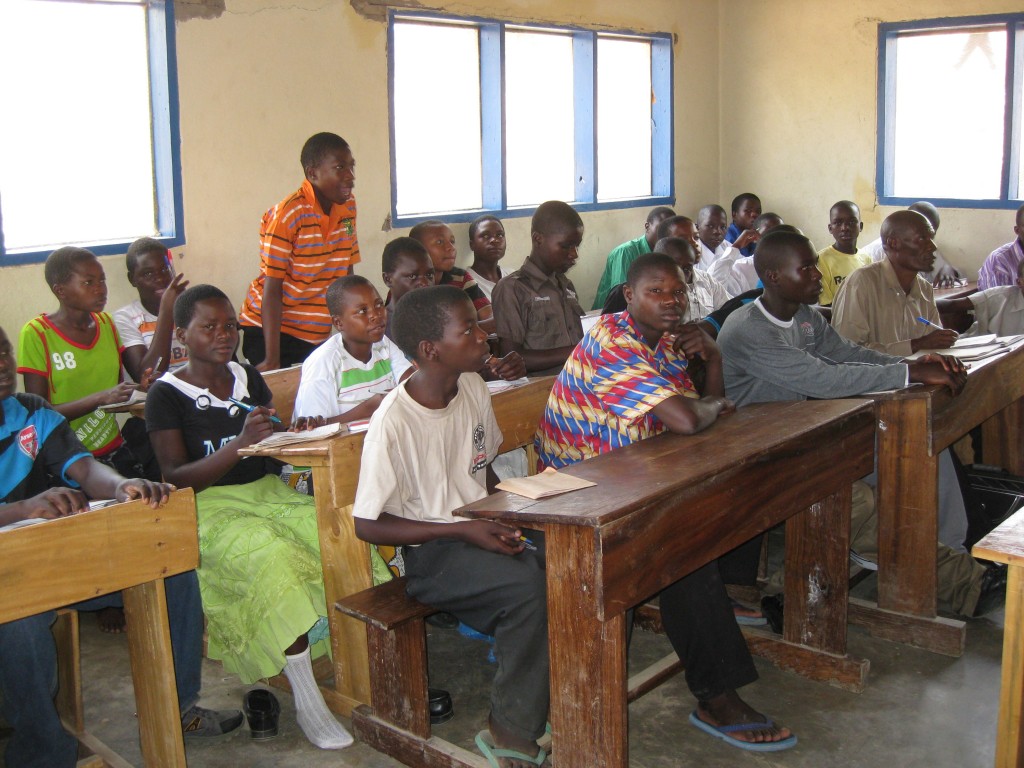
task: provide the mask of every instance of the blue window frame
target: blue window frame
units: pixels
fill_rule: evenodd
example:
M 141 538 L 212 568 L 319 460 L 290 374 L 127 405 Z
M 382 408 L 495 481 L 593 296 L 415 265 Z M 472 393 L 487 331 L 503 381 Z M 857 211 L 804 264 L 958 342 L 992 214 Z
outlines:
M 56 101 L 45 80 L 33 80 L 35 66 L 15 69 L 9 65 L 0 68 L 0 93 L 9 96 L 16 89 L 27 95 L 19 107 L 23 118 L 35 118 L 38 135 L 19 134 L 15 144 L 18 154 L 34 160 L 28 177 L 24 168 L 14 170 L 14 162 L 0 163 L 0 266 L 41 262 L 55 247 L 70 244 L 86 247 L 100 255 L 123 253 L 136 237 L 153 236 L 170 246 L 184 244 L 173 0 L 4 0 L 5 31 L 9 51 L 13 43 L 46 51 L 45 62 L 63 70 L 62 83 L 75 82 L 73 98 L 56 97 L 61 113 L 44 119 L 37 116 L 45 104 Z M 108 148 L 75 148 L 85 127 L 93 129 L 97 124 L 123 131 L 139 149 L 130 163 L 117 140 Z M 56 233 L 33 207 L 45 206 L 50 217 L 71 209 L 104 219 L 85 230 L 63 221 L 64 229 Z M 94 63 L 98 72 L 130 69 L 138 85 L 128 97 L 119 85 L 113 87 L 89 69 Z M 103 176 L 113 176 L 115 185 L 130 179 L 134 194 L 92 192 L 92 185 L 108 180 Z M 62 23 L 75 51 L 54 43 L 54 19 Z M 111 103 L 131 114 L 130 127 L 111 115 Z M 135 213 L 120 220 L 107 212 L 123 207 Z M 126 20 L 112 32 L 110 19 Z M 74 193 L 67 193 L 68 181 L 80 185 Z M 37 190 L 48 192 L 41 200 Z M 32 185 L 23 184 L 30 175 Z
M 880 204 L 904 206 L 924 198 L 938 206 L 972 208 L 1017 208 L 1024 197 L 1022 94 L 1024 87 L 1024 14 L 993 15 L 881 23 L 878 32 L 879 56 L 878 79 L 876 189 Z
M 392 11 L 389 15 L 388 43 L 391 159 L 392 224 L 404 227 L 439 216 L 449 222 L 468 221 L 485 212 L 505 217 L 527 216 L 545 199 L 564 199 L 580 211 L 674 204 L 673 111 L 673 56 L 671 35 L 596 31 L 564 26 L 516 24 L 487 19 Z M 555 165 L 566 170 L 551 190 L 524 193 L 516 180 Z M 538 161 L 529 150 L 531 139 L 538 156 L 547 147 L 535 137 L 520 135 L 531 120 L 552 133 L 550 140 L 566 150 Z M 523 109 L 523 73 L 509 67 L 538 66 L 543 73 L 532 96 L 544 105 Z M 614 59 L 617 64 L 644 70 L 635 89 L 626 77 L 616 84 L 600 65 Z M 465 198 L 454 202 L 447 190 L 430 187 L 447 180 L 447 174 L 455 175 Z M 437 133 L 437 145 L 420 135 L 428 124 L 444 121 L 455 137 Z M 613 170 L 628 177 L 634 156 L 633 168 L 642 171 L 640 180 L 610 182 Z M 609 154 L 637 150 L 626 163 L 613 163 Z M 422 192 L 410 203 L 409 187 L 418 187 Z M 605 94 L 604 111 L 599 111 L 599 94 Z M 544 167 L 531 169 L 531 160 Z

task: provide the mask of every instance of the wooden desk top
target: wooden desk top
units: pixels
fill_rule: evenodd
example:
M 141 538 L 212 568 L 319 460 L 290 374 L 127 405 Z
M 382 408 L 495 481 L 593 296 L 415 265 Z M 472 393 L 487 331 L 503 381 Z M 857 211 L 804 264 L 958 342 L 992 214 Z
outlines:
M 1019 566 L 1024 565 L 1024 509 L 1015 513 L 974 545 L 971 553 L 977 558 Z
M 936 301 L 940 299 L 952 299 L 961 298 L 973 294 L 978 290 L 977 281 L 969 281 L 962 285 L 945 288 L 939 288 L 934 290 L 934 297 Z

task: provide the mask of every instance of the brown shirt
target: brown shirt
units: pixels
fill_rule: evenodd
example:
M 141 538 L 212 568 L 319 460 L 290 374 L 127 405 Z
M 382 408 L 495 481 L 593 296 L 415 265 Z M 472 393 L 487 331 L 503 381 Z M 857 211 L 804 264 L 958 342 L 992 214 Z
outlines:
M 546 275 L 532 258 L 527 258 L 522 267 L 497 283 L 492 294 L 492 305 L 498 337 L 531 350 L 542 350 L 577 345 L 584 336 L 580 317 L 585 314 L 579 303 L 574 285 L 563 273 Z M 551 371 L 534 372 L 538 374 L 555 373 L 561 370 L 559 366 Z

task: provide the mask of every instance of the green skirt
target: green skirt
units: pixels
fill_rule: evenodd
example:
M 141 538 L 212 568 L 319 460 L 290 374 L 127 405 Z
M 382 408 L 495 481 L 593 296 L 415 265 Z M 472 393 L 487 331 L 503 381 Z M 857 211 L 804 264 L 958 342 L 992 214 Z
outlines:
M 278 674 L 286 664 L 284 650 L 316 626 L 318 637 L 310 636 L 314 657 L 326 653 L 326 609 L 314 499 L 291 490 L 275 476 L 270 475 L 249 484 L 210 487 L 197 495 L 200 565 L 197 571 L 208 633 L 208 657 L 222 661 L 225 668 L 248 683 Z

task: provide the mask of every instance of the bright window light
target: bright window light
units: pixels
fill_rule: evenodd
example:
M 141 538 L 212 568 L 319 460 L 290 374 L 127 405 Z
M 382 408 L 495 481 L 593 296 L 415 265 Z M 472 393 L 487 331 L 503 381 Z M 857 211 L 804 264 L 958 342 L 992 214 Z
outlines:
M 127 241 L 143 235 L 158 235 L 154 178 L 146 3 L 138 2 L 99 4 L 29 0 L 0 1 L 0 100 L 11 112 L 0 123 L 0 196 L 3 206 L 4 241 L 7 252 L 49 250 L 64 244 Z
M 396 209 L 399 215 L 406 215 L 480 208 L 482 203 L 481 170 L 481 131 L 478 29 L 470 26 L 404 23 L 394 25 L 394 126 L 397 191 Z
M 509 207 L 535 205 L 550 199 L 573 201 L 575 196 L 573 62 L 572 37 L 567 34 L 508 30 L 505 37 L 506 137 L 507 198 Z
M 651 66 L 651 46 L 648 41 L 599 37 L 597 44 L 597 133 L 598 201 L 647 196 L 651 195 L 652 177 L 651 111 L 652 107 Z

